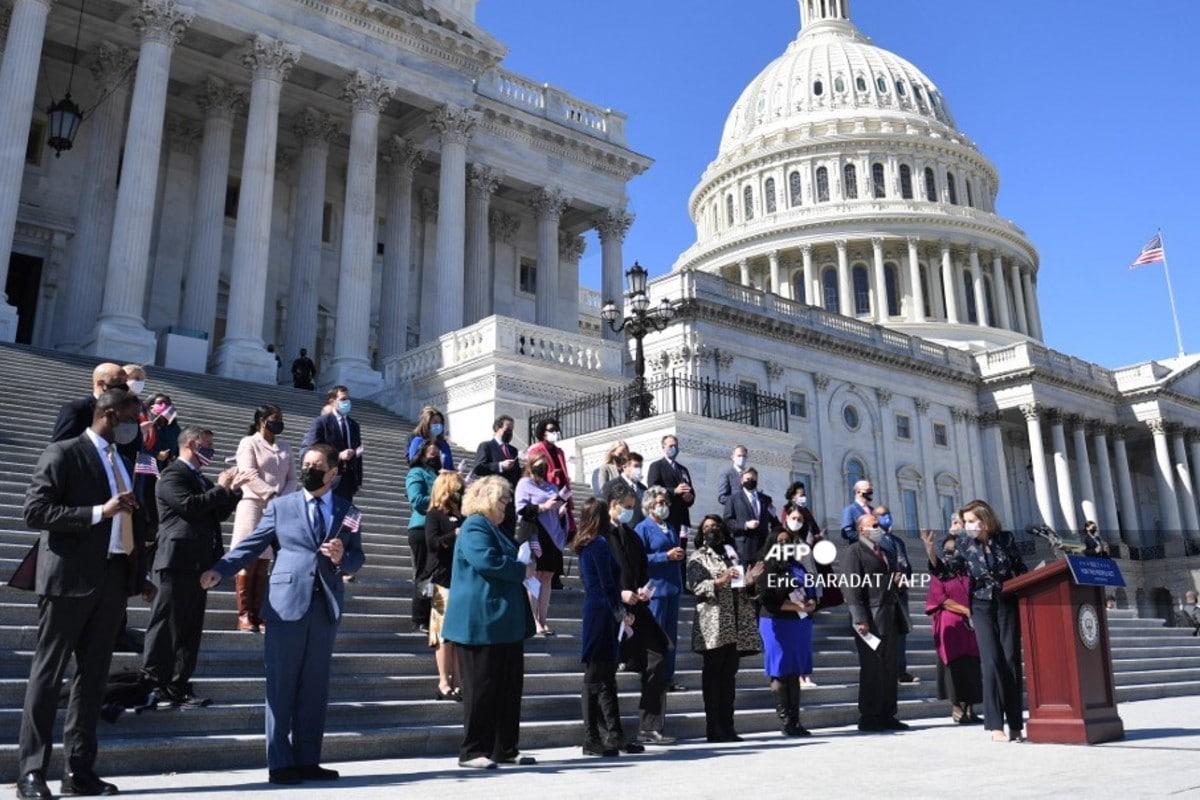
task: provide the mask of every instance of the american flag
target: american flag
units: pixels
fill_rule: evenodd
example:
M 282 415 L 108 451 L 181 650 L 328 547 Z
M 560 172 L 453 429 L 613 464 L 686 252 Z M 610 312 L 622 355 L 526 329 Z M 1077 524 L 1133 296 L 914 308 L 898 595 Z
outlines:
M 207 467 L 212 463 L 213 459 L 207 456 L 202 452 L 196 451 L 195 455 L 201 467 Z
M 352 505 L 343 518 L 342 523 L 342 527 L 352 532 L 357 532 L 360 526 L 362 517 L 362 512 Z
M 1132 264 L 1130 269 L 1145 265 L 1165 261 L 1165 253 L 1162 241 L 1161 233 L 1158 233 L 1144 246 L 1136 260 Z
M 135 464 L 135 474 L 140 474 L 158 477 L 160 474 L 156 459 L 150 453 L 138 453 Z

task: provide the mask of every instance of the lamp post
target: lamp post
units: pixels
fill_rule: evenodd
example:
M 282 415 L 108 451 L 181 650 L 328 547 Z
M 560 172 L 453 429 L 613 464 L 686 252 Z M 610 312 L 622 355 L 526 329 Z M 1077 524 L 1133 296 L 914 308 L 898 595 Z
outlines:
M 636 262 L 626 273 L 628 291 L 626 295 L 629 316 L 622 317 L 614 301 L 610 297 L 601 310 L 601 315 L 614 332 L 628 331 L 628 335 L 635 340 L 635 375 L 633 396 L 630 408 L 630 419 L 637 422 L 653 415 L 653 397 L 645 388 L 645 365 L 643 339 L 651 331 L 662 332 L 675 317 L 676 311 L 665 297 L 658 306 L 651 308 L 649 296 L 646 292 L 648 272 Z

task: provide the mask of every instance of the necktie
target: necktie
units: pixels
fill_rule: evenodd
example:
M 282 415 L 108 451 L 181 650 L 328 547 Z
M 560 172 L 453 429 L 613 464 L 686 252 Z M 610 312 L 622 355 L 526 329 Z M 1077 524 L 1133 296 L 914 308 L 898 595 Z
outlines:
M 760 507 L 757 492 L 750 492 L 752 511 L 756 520 L 760 515 Z
M 508 444 L 501 443 L 502 454 L 505 460 L 509 460 L 510 458 Z
M 122 549 L 126 555 L 131 554 L 134 549 L 132 513 L 127 510 L 122 510 L 116 517 Z M 127 493 L 129 488 L 117 463 L 115 454 L 116 450 L 115 445 L 111 444 L 105 449 L 119 494 Z
M 346 417 L 339 415 L 339 419 L 341 434 L 343 438 L 343 449 L 347 449 L 351 447 L 351 445 Z
M 323 543 L 326 537 L 327 529 L 320 498 L 313 498 L 310 502 L 312 506 L 312 527 L 314 535 L 318 543 Z
M 885 567 L 889 567 L 889 562 L 879 545 L 874 545 L 874 552 L 877 558 L 883 563 Z

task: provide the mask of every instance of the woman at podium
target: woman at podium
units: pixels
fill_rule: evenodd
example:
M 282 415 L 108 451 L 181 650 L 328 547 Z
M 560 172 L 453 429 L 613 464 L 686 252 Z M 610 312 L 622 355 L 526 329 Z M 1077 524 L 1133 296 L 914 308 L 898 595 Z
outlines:
M 1022 662 L 1017 598 L 1002 593 L 1001 588 L 1004 582 L 1027 571 L 1012 533 L 1002 531 L 993 509 L 983 500 L 973 500 L 960 510 L 966 536 L 965 544 L 952 555 L 937 552 L 933 531 L 923 532 L 922 537 L 928 558 L 935 574 L 945 575 L 959 571 L 970 578 L 970 609 L 981 658 L 985 729 L 991 732 L 993 741 L 1023 741 Z M 1006 721 L 1008 726 L 1007 737 L 1004 731 Z

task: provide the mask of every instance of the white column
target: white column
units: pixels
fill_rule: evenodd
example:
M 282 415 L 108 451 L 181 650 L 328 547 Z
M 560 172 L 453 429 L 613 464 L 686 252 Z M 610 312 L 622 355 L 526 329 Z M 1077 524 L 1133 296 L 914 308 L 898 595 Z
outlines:
M 956 324 L 960 322 L 957 298 L 957 283 L 955 270 L 953 265 L 951 247 L 949 241 L 944 240 L 940 242 L 942 266 L 942 280 L 947 322 Z
M 602 293 L 601 302 L 606 303 L 611 300 L 619 306 L 622 295 L 623 263 L 622 247 L 626 235 L 635 217 L 624 209 L 608 209 L 599 219 L 596 225 L 601 244 L 601 277 Z M 613 331 L 607 324 L 602 324 L 602 337 L 609 341 L 619 341 L 624 335 Z
M 1094 422 L 1089 425 L 1089 431 L 1092 436 L 1092 448 L 1096 455 L 1097 469 L 1097 477 L 1099 488 L 1098 498 L 1100 518 L 1097 523 L 1106 541 L 1115 544 L 1120 542 L 1120 535 L 1116 499 L 1118 488 L 1114 481 L 1108 449 L 1106 433 L 1106 426 L 1098 422 Z
M 1134 494 L 1125 439 L 1126 433 L 1124 426 L 1116 426 L 1113 430 L 1114 459 L 1116 464 L 1117 483 L 1121 506 L 1124 540 L 1128 545 L 1140 547 L 1142 543 L 1139 508 Z
M 969 247 L 969 256 L 978 326 L 988 326 L 986 295 L 983 275 L 979 258 L 978 249 L 976 243 L 971 243 Z
M 813 255 L 813 245 L 805 242 L 801 247 L 803 278 L 806 289 L 805 301 L 809 305 L 820 307 L 824 306 L 823 290 L 814 272 Z
M 1022 273 L 1022 287 L 1026 309 L 1026 316 L 1029 334 L 1033 338 L 1039 340 L 1043 339 L 1041 325 L 1036 303 L 1036 293 L 1034 288 L 1030 270 Z
M 1073 435 L 1076 463 L 1077 477 L 1080 493 L 1080 499 L 1083 516 L 1083 521 L 1096 521 L 1098 526 L 1096 498 L 1088 450 L 1084 420 L 1078 416 L 1073 416 L 1071 420 L 1073 428 Z
M 1026 419 L 1028 440 L 1033 473 L 1036 502 L 1041 524 L 1053 527 L 1056 523 L 1049 482 L 1042 431 L 1040 422 L 1041 406 L 1037 404 L 1021 405 L 1020 410 Z
M 579 329 L 579 263 L 586 246 L 586 241 L 583 236 L 571 233 L 560 228 L 559 233 L 559 309 L 555 327 L 560 330 L 576 333 Z
M 448 104 L 438 108 L 430 117 L 430 124 L 440 136 L 441 160 L 439 171 L 438 210 L 433 306 L 434 321 L 432 333 L 435 337 L 462 327 L 463 319 L 462 293 L 464 288 L 466 161 L 467 148 L 477 115 L 456 105 Z
M 540 326 L 554 327 L 556 322 L 559 269 L 559 257 L 558 236 L 560 218 L 567 205 L 567 200 L 561 190 L 543 188 L 534 192 L 529 201 L 538 223 L 537 238 L 537 261 L 535 311 L 535 323 Z
M 1160 532 L 1168 537 L 1179 535 L 1182 530 L 1182 526 L 1170 453 L 1167 437 L 1167 423 L 1162 419 L 1151 419 L 1146 423 L 1152 433 L 1155 451 L 1156 473 L 1160 514 Z
M 434 311 L 434 296 L 436 285 L 434 273 L 436 261 L 436 245 L 438 214 L 438 199 L 435 191 L 427 187 L 418 190 L 418 204 L 421 223 L 419 245 L 420 259 L 418 268 L 419 288 L 414 287 L 414 295 L 419 296 L 418 317 L 420 328 L 420 344 L 436 340 L 438 336 L 435 332 L 437 317 Z
M 1011 265 L 1010 276 L 1015 307 L 1015 316 L 1016 330 L 1023 334 L 1030 335 L 1030 331 L 1024 297 L 1024 289 L 1022 279 L 1022 272 L 1019 264 L 1015 260 Z
M 919 237 L 909 236 L 907 240 L 907 253 L 911 290 L 911 299 L 908 319 L 910 323 L 922 323 L 926 321 L 924 292 L 922 288 L 921 273 L 918 249 Z
M 91 129 L 76 214 L 76 230 L 71 242 L 67 275 L 62 287 L 63 296 L 55 317 L 55 347 L 76 353 L 82 347 L 101 308 L 105 267 L 103 260 L 111 245 L 113 213 L 117 192 L 117 175 L 129 94 L 128 74 L 134 62 L 129 50 L 102 42 L 91 55 L 89 67 L 95 80 L 98 96 L 103 98 L 88 123 Z
M 25 166 L 25 158 L 34 105 L 47 19 L 54 0 L 13 0 L 7 39 L 0 68 L 0 292 L 6 284 Z M 16 308 L 0 301 L 0 341 L 14 342 L 18 322 Z
M 471 164 L 468 173 L 467 219 L 467 247 L 465 263 L 466 278 L 463 319 L 464 324 L 471 325 L 492 314 L 494 283 L 492 276 L 489 223 L 490 199 L 500 185 L 502 176 L 500 172 L 482 164 Z
M 300 57 L 300 48 L 258 34 L 250 40 L 241 61 L 252 77 L 232 259 L 226 331 L 215 358 L 216 371 L 218 375 L 272 384 L 276 382 L 277 371 L 274 356 L 266 352 L 262 337 L 273 203 L 280 100 L 283 81 Z
M 205 115 L 200 154 L 199 179 L 194 207 L 193 230 L 186 275 L 187 290 L 184 295 L 181 319 L 181 327 L 206 332 L 211 349 L 216 314 L 218 290 L 225 231 L 225 204 L 228 182 L 232 132 L 237 115 L 245 109 L 245 91 L 228 85 L 216 78 L 208 78 L 196 99 Z
M 997 307 L 998 317 L 998 324 L 1004 329 L 1013 330 L 1013 323 L 1008 301 L 1008 294 L 1006 289 L 1002 255 L 996 251 L 993 255 L 992 273 L 993 283 L 993 297 Z
M 770 291 L 775 294 L 781 297 L 785 296 L 784 290 L 781 284 L 781 275 L 779 253 L 777 250 L 773 250 L 768 253 L 770 284 Z
M 988 467 L 984 469 L 986 490 L 1001 520 L 1006 524 L 1015 525 L 1008 469 L 1001 425 L 1003 418 L 1003 413 L 998 411 L 990 414 L 983 414 L 979 418 L 985 461 Z
M 1187 451 L 1183 430 L 1177 427 L 1172 433 L 1172 440 L 1178 491 L 1179 504 L 1182 512 L 1181 517 L 1184 527 L 1185 539 L 1193 540 L 1200 533 L 1200 521 L 1197 516 L 1196 499 L 1191 471 L 1189 467 Z
M 749 260 L 744 258 L 738 261 L 739 275 L 739 281 L 741 286 L 748 288 L 752 288 L 751 276 L 749 264 Z
M 886 278 L 883 257 L 883 237 L 872 237 L 874 288 L 875 299 L 874 308 L 874 320 L 879 323 L 886 322 L 889 318 L 888 298 L 886 287 Z
M 1192 460 L 1192 467 L 1194 471 L 1200 471 L 1200 432 L 1195 429 L 1189 429 L 1186 434 L 1187 441 L 1190 447 Z M 1196 479 L 1193 471 L 1193 488 L 1199 496 L 1200 490 L 1195 485 Z
M 378 145 L 380 115 L 397 89 L 397 83 L 358 69 L 351 74 L 344 88 L 343 99 L 348 100 L 352 110 L 339 270 L 333 364 L 322 376 L 321 385 L 346 385 L 353 394 L 364 396 L 376 393 L 384 388 L 383 375 L 372 368 L 370 338 L 377 217 L 376 212 Z M 459 281 L 459 292 L 452 295 L 461 321 L 461 281 Z
M 1047 412 L 1051 426 L 1052 445 L 1058 504 L 1062 520 L 1067 531 L 1077 531 L 1082 528 L 1078 523 L 1068 457 L 1062 413 L 1056 409 L 1052 409 Z
M 197 154 L 202 129 L 197 121 L 182 117 L 168 118 L 165 166 L 162 177 L 162 204 L 158 211 L 157 230 L 154 240 L 146 315 L 147 328 L 155 332 L 180 323 L 183 286 L 187 277 L 186 265 L 189 257 L 191 232 L 197 188 Z
M 853 288 L 848 261 L 848 241 L 844 239 L 835 240 L 838 262 L 837 269 L 839 292 L 839 313 L 845 316 L 855 316 L 855 306 Z
M 386 227 L 381 288 L 378 346 L 380 365 L 402 355 L 407 349 L 407 331 L 411 304 L 410 275 L 412 264 L 412 249 L 413 187 L 415 170 L 424 159 L 424 153 L 412 143 L 394 135 L 385 146 L 382 157 L 388 172 L 387 190 Z
M 146 284 L 172 51 L 193 18 L 193 11 L 166 0 L 141 0 L 133 16 L 133 26 L 140 36 L 140 48 L 120 174 L 101 315 L 85 348 L 89 353 L 123 362 L 152 363 L 155 359 L 156 336 L 145 328 L 142 313 Z

